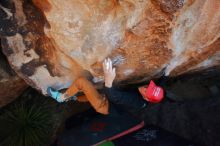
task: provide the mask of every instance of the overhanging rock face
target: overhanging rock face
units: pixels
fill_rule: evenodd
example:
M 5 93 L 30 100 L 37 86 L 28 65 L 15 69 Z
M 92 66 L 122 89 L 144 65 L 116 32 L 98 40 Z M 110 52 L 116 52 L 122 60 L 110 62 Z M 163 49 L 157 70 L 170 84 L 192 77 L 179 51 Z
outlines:
M 2 42 L 3 50 L 14 70 L 31 85 L 45 93 L 48 86 L 52 86 L 56 88 L 65 88 L 69 86 L 74 79 L 81 75 L 87 76 L 88 71 L 95 77 L 96 81 L 103 81 L 101 62 L 107 57 L 111 58 L 117 70 L 117 82 L 125 81 L 128 83 L 135 83 L 155 77 L 164 73 L 171 76 L 177 75 L 194 70 L 197 70 L 219 65 L 220 35 L 220 0 L 130 0 L 90 0 L 86 1 L 78 0 L 34 0 L 31 2 L 27 0 L 11 0 L 0 4 L 0 15 L 2 23 L 0 25 L 0 33 L 3 38 Z

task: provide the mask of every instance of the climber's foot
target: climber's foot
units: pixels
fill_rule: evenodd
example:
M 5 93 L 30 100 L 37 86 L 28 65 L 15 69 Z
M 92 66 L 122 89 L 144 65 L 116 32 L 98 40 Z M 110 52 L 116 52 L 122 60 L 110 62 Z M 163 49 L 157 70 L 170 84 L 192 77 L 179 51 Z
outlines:
M 66 101 L 65 100 L 65 99 L 61 97 L 64 95 L 57 90 L 51 87 L 48 87 L 47 90 L 48 95 L 50 96 L 57 101 L 61 103 L 62 102 Z

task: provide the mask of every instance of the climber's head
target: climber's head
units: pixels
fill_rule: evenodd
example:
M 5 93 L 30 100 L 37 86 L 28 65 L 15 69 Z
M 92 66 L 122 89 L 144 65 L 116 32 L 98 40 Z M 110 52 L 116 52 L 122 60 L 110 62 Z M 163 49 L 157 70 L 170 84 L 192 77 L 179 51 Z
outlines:
M 151 80 L 149 85 L 147 86 L 143 86 L 138 88 L 139 90 L 139 91 L 145 100 L 146 100 L 153 103 L 157 103 L 161 101 L 164 97 L 164 92 L 162 88 L 158 86 L 156 86 L 156 84 Z

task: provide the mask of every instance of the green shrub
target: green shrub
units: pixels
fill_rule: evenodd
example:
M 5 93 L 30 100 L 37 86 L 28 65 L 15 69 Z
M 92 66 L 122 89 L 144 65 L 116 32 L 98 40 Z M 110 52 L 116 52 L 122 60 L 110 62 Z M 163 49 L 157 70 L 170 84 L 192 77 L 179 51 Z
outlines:
M 51 105 L 51 101 L 48 101 L 45 96 L 44 99 L 38 98 L 22 98 L 22 100 L 17 101 L 8 107 L 3 110 L 0 115 L 0 145 L 3 146 L 39 146 L 48 145 L 48 144 L 51 139 L 51 137 L 54 133 L 54 126 L 56 122 L 54 115 L 54 111 L 55 111 Z

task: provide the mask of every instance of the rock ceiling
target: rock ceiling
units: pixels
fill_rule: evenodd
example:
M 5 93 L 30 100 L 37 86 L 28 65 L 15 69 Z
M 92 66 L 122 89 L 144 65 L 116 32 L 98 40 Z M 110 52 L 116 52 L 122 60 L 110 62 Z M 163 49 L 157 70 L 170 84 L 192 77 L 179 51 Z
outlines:
M 142 81 L 164 74 L 171 76 L 179 75 L 183 73 L 219 65 L 220 35 L 220 0 L 89 0 L 85 1 L 79 0 L 32 0 L 10 0 L 1 2 L 0 7 L 0 35 L 2 39 L 2 45 L 3 51 L 15 72 L 29 84 L 45 93 L 48 86 L 52 86 L 59 89 L 68 87 L 79 75 L 87 76 L 91 73 L 94 77 L 95 82 L 103 82 L 103 74 L 101 64 L 103 60 L 107 57 L 111 58 L 117 71 L 117 77 L 116 82 L 136 83 Z

